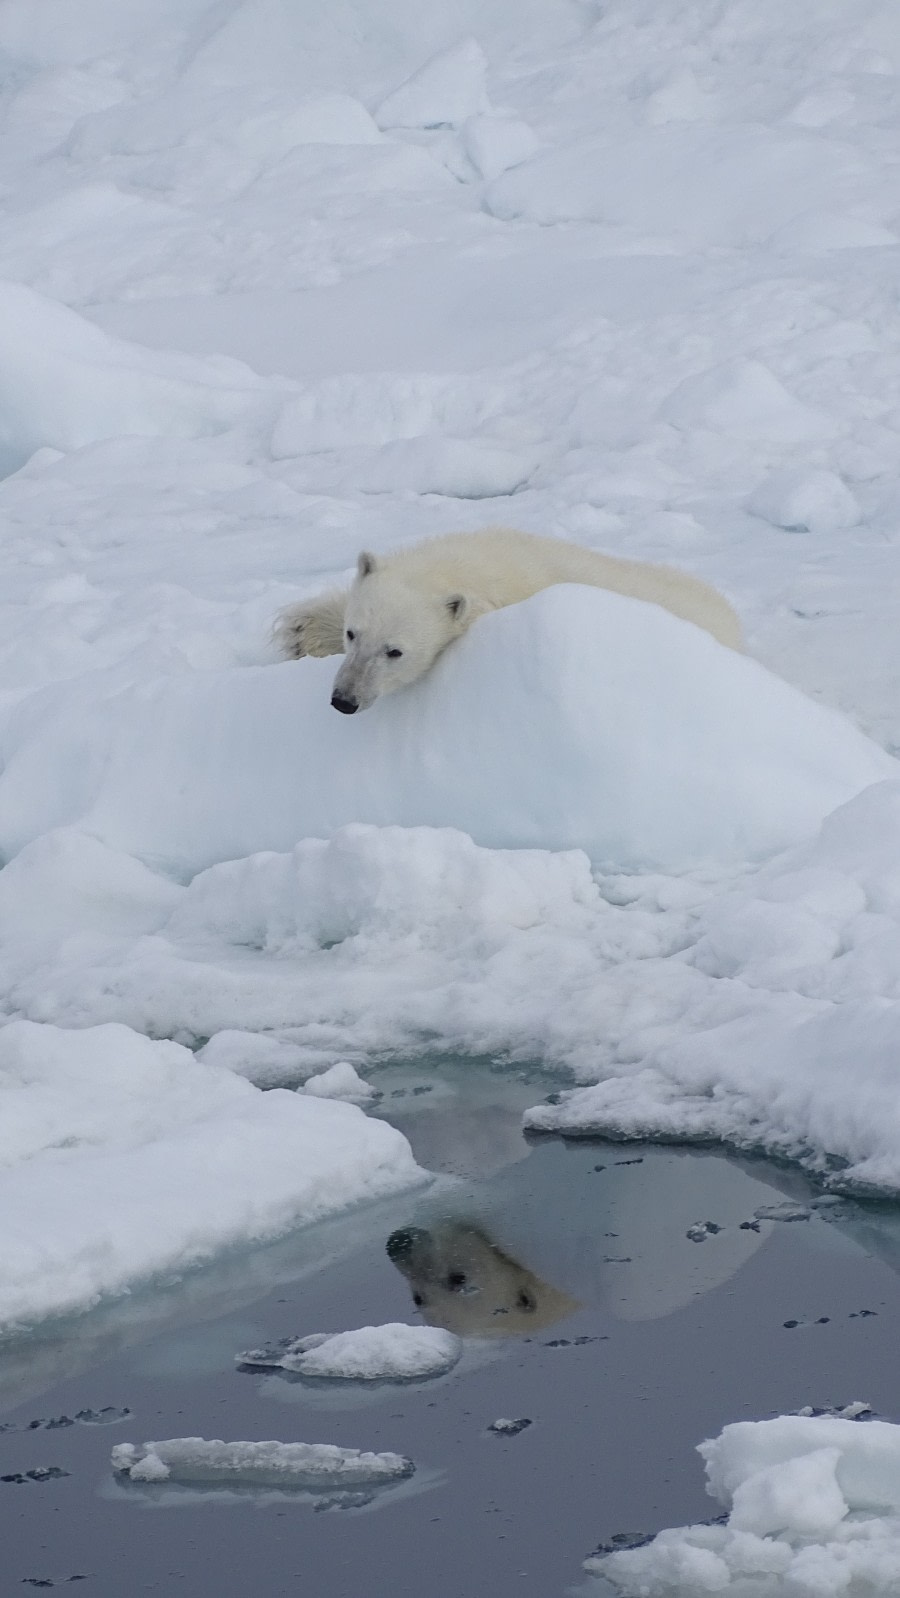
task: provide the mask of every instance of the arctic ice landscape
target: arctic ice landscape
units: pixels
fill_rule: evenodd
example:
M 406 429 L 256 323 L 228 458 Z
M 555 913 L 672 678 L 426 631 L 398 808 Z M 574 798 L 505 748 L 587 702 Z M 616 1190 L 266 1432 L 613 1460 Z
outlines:
M 0 859 L 0 1337 L 20 1341 L 318 1225 L 428 1189 L 435 1173 L 377 1106 L 383 1068 L 473 1058 L 528 1075 L 528 1133 L 700 1145 L 783 1161 L 826 1199 L 900 1200 L 900 199 L 900 17 L 892 0 L 365 0 L 0 0 Z M 900 1433 L 888 1421 L 758 1416 L 699 1443 L 723 1520 L 589 1560 L 590 1592 L 885 1594 L 900 1586 Z M 271 632 L 281 607 L 352 579 L 357 555 L 492 526 L 510 526 L 693 573 L 728 597 L 745 629 L 744 655 L 650 604 L 570 584 L 480 619 L 423 680 L 350 720 L 329 706 L 334 660 L 279 660 Z M 427 1337 L 411 1322 L 296 1328 L 307 1371 L 413 1381 L 454 1366 L 467 1324 Z M 118 1472 L 290 1472 L 294 1455 L 257 1455 L 239 1438 L 150 1441 L 140 1428 L 118 1446 Z

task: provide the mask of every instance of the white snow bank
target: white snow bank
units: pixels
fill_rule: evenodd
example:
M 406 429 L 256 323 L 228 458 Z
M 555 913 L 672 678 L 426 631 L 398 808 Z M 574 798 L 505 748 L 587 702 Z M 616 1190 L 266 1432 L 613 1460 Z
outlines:
M 859 152 L 833 139 L 824 140 L 803 132 L 748 123 L 706 125 L 670 123 L 641 129 L 617 128 L 615 133 L 589 137 L 547 151 L 498 178 L 487 191 L 486 204 L 497 217 L 539 222 L 592 221 L 623 226 L 642 236 L 668 237 L 687 247 L 742 246 L 763 241 L 802 212 L 815 208 L 858 207 L 876 187 Z
M 737 886 L 712 898 L 695 919 L 677 965 L 645 975 L 640 1007 L 634 1003 L 625 1059 L 635 1062 L 631 1069 L 617 1067 L 608 1079 L 527 1112 L 526 1123 L 534 1130 L 696 1140 L 717 1139 L 770 1150 L 828 1172 L 831 1185 L 852 1190 L 900 1188 L 900 1105 L 896 1089 L 900 1043 L 900 784 L 883 782 L 829 816 L 816 840 L 785 855 Z M 648 1004 L 650 982 L 665 981 L 670 996 Z M 634 994 L 634 967 L 620 974 L 621 989 Z
M 114 1470 L 140 1482 L 224 1482 L 232 1485 L 314 1487 L 375 1485 L 408 1477 L 414 1473 L 413 1461 L 394 1453 L 373 1453 L 327 1444 L 265 1442 L 228 1442 L 187 1437 L 134 1445 L 125 1443 L 112 1448 L 111 1461 Z
M 480 499 L 511 495 L 524 487 L 538 465 L 540 457 L 536 450 L 513 450 L 479 440 L 425 435 L 391 442 L 378 449 L 354 449 L 308 457 L 291 471 L 291 487 L 306 492 L 439 495 L 462 499 Z
M 42 445 L 69 451 L 103 439 L 130 434 L 194 439 L 226 430 L 238 420 L 261 419 L 274 407 L 269 386 L 246 367 L 226 357 L 201 358 L 151 351 L 112 337 L 71 310 L 17 283 L 0 282 L 0 474 L 13 471 Z
M 489 847 L 584 848 L 596 862 L 681 869 L 695 861 L 759 859 L 808 835 L 831 810 L 867 785 L 896 771 L 896 763 L 843 719 L 662 609 L 591 588 L 563 586 L 482 619 L 419 683 L 350 720 L 333 712 L 329 702 L 336 661 L 309 661 L 154 682 L 98 699 L 94 685 L 24 700 L 10 715 L 1 737 L 5 769 L 0 784 L 0 846 L 10 855 L 48 829 L 76 822 L 108 845 L 185 872 L 263 849 L 288 849 L 301 837 L 328 837 L 347 822 L 456 827 Z
M 483 849 L 463 833 L 425 828 L 348 826 L 330 837 L 215 865 L 181 888 L 74 830 L 37 839 L 0 873 L 0 951 L 10 1005 L 37 1020 L 82 1027 L 104 1020 L 209 1040 L 201 1059 L 263 1083 L 296 1083 L 342 1059 L 360 1065 L 375 1055 L 433 1048 L 543 1062 L 586 1084 L 528 1112 L 531 1127 L 548 1131 L 728 1141 L 804 1161 L 841 1187 L 900 1188 L 900 1117 L 896 1089 L 900 1019 L 900 782 L 875 784 L 827 818 L 819 836 L 753 871 L 719 873 L 707 882 L 676 876 L 593 876 L 585 853 Z
M 702 1524 L 664 1531 L 646 1546 L 587 1560 L 585 1568 L 608 1579 L 626 1598 L 663 1598 L 668 1595 L 732 1592 L 762 1598 L 779 1598 L 787 1592 L 808 1598 L 856 1594 L 895 1594 L 900 1586 L 900 1426 L 876 1420 L 860 1424 L 847 1419 L 783 1416 L 774 1420 L 727 1425 L 719 1437 L 699 1446 L 705 1460 L 710 1494 L 730 1510 L 725 1525 Z
M 0 1326 L 27 1323 L 49 1314 L 84 1310 L 106 1295 L 123 1292 L 142 1280 L 197 1265 L 221 1249 L 268 1237 L 414 1183 L 421 1177 L 404 1137 L 350 1105 L 311 1100 L 286 1091 L 261 1092 L 242 1079 L 201 1062 L 176 1043 L 150 1041 L 117 1024 L 67 1032 L 21 1020 L 0 1028 L 0 1204 L 4 1218 L 0 1248 Z
M 401 1381 L 418 1380 L 443 1374 L 459 1361 L 463 1345 L 459 1337 L 441 1327 L 413 1326 L 402 1323 L 389 1323 L 336 1333 L 311 1334 L 269 1347 L 247 1351 L 237 1356 L 238 1365 L 283 1369 L 309 1378 L 364 1381 Z

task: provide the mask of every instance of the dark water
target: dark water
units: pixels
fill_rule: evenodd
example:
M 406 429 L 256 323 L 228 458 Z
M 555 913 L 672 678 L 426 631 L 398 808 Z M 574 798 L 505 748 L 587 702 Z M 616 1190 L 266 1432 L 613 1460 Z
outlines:
M 384 1112 L 407 1132 L 421 1161 L 462 1179 L 227 1260 L 212 1271 L 134 1297 L 0 1350 L 0 1407 L 0 1475 L 25 1478 L 0 1482 L 1 1592 L 26 1594 L 46 1582 L 89 1598 L 187 1594 L 194 1598 L 407 1598 L 555 1598 L 581 1585 L 581 1559 L 616 1532 L 647 1532 L 714 1514 L 694 1446 L 732 1420 L 863 1398 L 887 1418 L 900 1418 L 900 1213 L 888 1206 L 816 1206 L 817 1192 L 797 1174 L 715 1153 L 630 1144 L 526 1144 L 518 1130 L 521 1107 L 540 1097 L 540 1086 L 468 1068 L 384 1077 Z M 321 1441 L 408 1454 L 417 1462 L 414 1480 L 360 1503 L 357 1498 L 121 1486 L 108 1468 L 114 1442 L 183 1436 Z M 234 1353 L 283 1335 L 416 1319 L 419 1314 L 468 1334 L 465 1357 L 450 1376 L 417 1385 L 341 1388 L 234 1370 Z M 132 1411 L 124 1420 L 29 1428 L 29 1423 L 110 1407 Z M 755 1209 L 788 1201 L 810 1207 L 807 1219 L 754 1221 Z M 513 1437 L 487 1431 L 500 1416 L 532 1422 Z M 47 1467 L 69 1473 L 35 1481 L 26 1472 Z

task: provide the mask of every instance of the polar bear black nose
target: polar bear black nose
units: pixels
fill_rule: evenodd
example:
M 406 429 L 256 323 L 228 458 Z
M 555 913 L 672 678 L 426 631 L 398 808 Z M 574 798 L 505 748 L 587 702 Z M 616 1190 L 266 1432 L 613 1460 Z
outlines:
M 333 694 L 331 701 L 332 707 L 344 714 L 351 714 L 356 713 L 359 707 L 357 702 L 348 699 L 338 694 Z
M 414 1249 L 424 1241 L 428 1241 L 428 1234 L 423 1229 L 411 1226 L 400 1228 L 394 1231 L 388 1239 L 386 1245 L 386 1251 L 390 1259 L 395 1263 L 408 1260 Z

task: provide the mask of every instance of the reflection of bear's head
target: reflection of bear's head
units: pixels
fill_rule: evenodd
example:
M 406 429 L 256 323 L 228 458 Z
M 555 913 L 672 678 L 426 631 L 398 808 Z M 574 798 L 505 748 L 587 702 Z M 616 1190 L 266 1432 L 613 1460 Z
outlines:
M 469 599 L 457 592 L 438 599 L 405 586 L 394 573 L 381 568 L 375 556 L 365 551 L 359 558 L 356 579 L 347 598 L 344 619 L 344 661 L 334 681 L 331 704 L 346 715 L 368 708 L 379 698 L 416 681 L 428 671 L 444 647 L 465 631 L 471 621 Z
M 547 1326 L 575 1312 L 579 1304 L 545 1282 L 501 1251 L 480 1228 L 463 1221 L 451 1221 L 432 1231 L 417 1227 L 402 1227 L 390 1235 L 386 1247 L 390 1259 L 410 1282 L 414 1302 L 428 1324 L 440 1326 L 463 1336 L 514 1336 Z

